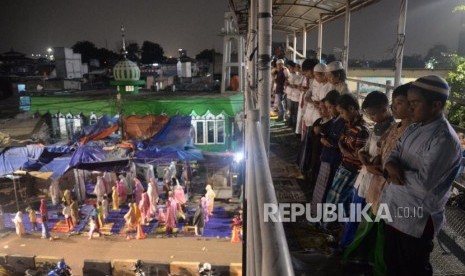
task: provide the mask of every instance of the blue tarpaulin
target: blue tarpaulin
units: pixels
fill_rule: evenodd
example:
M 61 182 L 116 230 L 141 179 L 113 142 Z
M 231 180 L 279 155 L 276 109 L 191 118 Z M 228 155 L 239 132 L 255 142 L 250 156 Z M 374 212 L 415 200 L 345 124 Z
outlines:
M 190 138 L 191 118 L 190 116 L 183 116 L 177 115 L 170 118 L 169 122 L 163 127 L 163 129 L 147 142 L 147 146 L 165 147 L 170 147 L 182 149 L 188 142 Z
M 65 154 L 69 153 L 74 150 L 74 148 L 68 145 L 56 144 L 52 145 L 45 146 L 46 151 L 52 153 L 56 153 Z
M 144 150 L 140 150 L 135 152 L 134 156 L 136 162 L 149 163 L 153 163 L 157 162 L 166 163 L 174 160 L 183 161 L 194 161 L 203 160 L 203 156 L 201 150 L 192 148 L 188 149 L 180 149 L 168 147 L 160 148 L 155 147 L 151 147 Z
M 86 126 L 82 128 L 81 133 L 77 134 L 73 139 L 74 141 L 78 141 L 80 138 L 94 136 L 102 132 L 116 124 L 118 124 L 118 117 L 116 117 L 112 118 L 106 115 L 103 115 L 96 123 Z
M 118 118 L 112 118 L 106 115 L 104 115 L 94 124 L 86 126 L 82 129 L 82 137 L 97 134 L 114 125 L 118 123 Z
M 144 143 L 140 143 L 137 145 L 138 149 L 134 155 L 136 162 L 150 163 L 155 162 L 168 162 L 173 160 L 186 161 L 202 160 L 203 156 L 201 150 L 186 146 L 191 138 L 191 116 L 181 116 L 177 115 L 170 118 L 170 120 L 160 132 L 152 138 Z
M 29 145 L 31 146 L 19 147 L 11 148 L 6 150 L 0 154 L 0 176 L 10 174 L 17 170 L 22 169 L 29 164 L 36 162 L 42 154 L 45 148 L 42 146 L 35 146 Z
M 73 148 L 65 145 L 35 146 L 30 146 L 7 149 L 0 154 L 0 176 L 10 174 L 19 169 L 31 171 L 53 172 L 52 179 L 64 174 L 68 169 L 75 168 L 90 170 L 109 171 L 119 171 L 127 169 L 131 155 L 131 150 L 117 147 L 113 144 L 108 144 L 103 141 L 93 141 L 77 147 L 73 155 L 69 155 Z M 203 160 L 202 150 L 187 146 L 191 138 L 191 116 L 172 116 L 160 132 L 149 140 L 137 142 L 137 149 L 134 154 L 135 161 L 144 163 L 167 162 L 174 160 L 185 161 Z M 104 115 L 96 124 L 84 128 L 81 135 L 87 136 L 99 133 L 118 121 Z
M 130 149 L 118 148 L 114 146 L 108 146 L 104 144 L 106 143 L 93 141 L 86 144 L 77 148 L 70 161 L 69 166 L 71 168 L 76 168 L 92 170 L 98 170 L 103 171 L 108 170 L 112 171 L 116 170 L 120 170 L 124 167 L 128 165 L 130 157 Z
M 42 172 L 53 172 L 52 176 L 51 174 L 51 179 L 55 179 L 61 177 L 69 168 L 69 164 L 71 160 L 71 156 L 66 156 L 68 157 L 59 157 L 55 158 L 49 163 L 42 166 L 39 171 Z

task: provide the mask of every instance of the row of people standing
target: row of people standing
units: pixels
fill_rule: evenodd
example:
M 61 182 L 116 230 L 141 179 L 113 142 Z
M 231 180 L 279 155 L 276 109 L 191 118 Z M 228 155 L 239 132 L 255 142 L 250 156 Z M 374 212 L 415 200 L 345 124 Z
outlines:
M 318 112 L 311 114 L 319 117 L 306 130 L 302 143 L 302 153 L 298 161 L 301 168 L 310 170 L 309 187 L 313 187 L 312 212 L 317 212 L 322 203 L 342 204 L 343 212 L 346 216 L 356 217 L 350 205 L 360 205 L 361 209 L 369 203 L 370 216 L 377 217 L 382 204 L 392 216 L 377 223 L 364 221 L 335 224 L 342 227 L 344 234 L 339 241 L 339 249 L 344 251 L 345 257 L 349 258 L 365 250 L 363 256 L 370 256 L 370 261 L 375 263 L 374 272 L 380 275 L 432 275 L 432 270 L 429 260 L 433 240 L 444 222 L 444 207 L 454 178 L 461 160 L 460 144 L 456 135 L 444 116 L 445 103 L 450 92 L 446 80 L 436 76 L 426 76 L 396 89 L 393 94 L 392 114 L 388 99 L 384 93 L 375 91 L 368 94 L 361 107 L 357 98 L 350 94 L 341 80 L 345 79 L 345 74 L 339 62 L 329 64 L 324 71 L 331 88 L 327 94 L 316 103 L 316 98 L 319 94 L 319 84 L 324 83 L 317 76 L 323 66 L 307 59 L 302 65 L 303 75 L 308 75 L 310 96 L 304 97 Z M 396 216 L 399 209 L 409 208 L 410 212 L 421 209 L 421 215 L 406 217 Z M 363 112 L 374 124 L 373 129 L 369 129 L 363 117 Z M 305 162 L 305 155 L 309 155 L 309 161 Z M 311 70 L 307 64 L 315 64 Z M 393 115 L 400 121 L 396 124 Z M 333 79 L 340 79 L 336 85 Z M 322 223 L 326 228 L 332 225 Z
M 272 71 L 274 102 L 278 112 L 278 122 L 286 119 L 287 123 L 295 129 L 296 133 L 300 133 L 302 129 L 302 120 L 305 116 L 307 121 L 306 126 L 313 124 L 312 119 L 311 110 L 315 111 L 314 101 L 318 102 L 323 98 L 325 94 L 331 90 L 337 90 L 341 93 L 345 93 L 349 92 L 346 81 L 346 75 L 342 64 L 338 61 L 334 61 L 327 66 L 322 64 L 315 68 L 315 66 L 320 62 L 316 59 L 307 59 L 303 61 L 302 65 L 297 64 L 292 61 L 287 61 L 285 65 L 284 59 L 278 59 L 275 63 L 274 69 Z M 318 88 L 319 93 L 312 93 L 314 86 Z

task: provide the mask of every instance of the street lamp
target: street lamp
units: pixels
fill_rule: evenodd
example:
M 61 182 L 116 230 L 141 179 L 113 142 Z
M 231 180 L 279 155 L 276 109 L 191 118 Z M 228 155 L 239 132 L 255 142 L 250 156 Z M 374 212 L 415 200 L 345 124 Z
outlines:
M 53 52 L 52 48 L 49 47 L 48 49 L 47 47 L 47 51 L 48 55 L 47 55 L 49 60 L 53 60 L 53 57 L 52 52 Z

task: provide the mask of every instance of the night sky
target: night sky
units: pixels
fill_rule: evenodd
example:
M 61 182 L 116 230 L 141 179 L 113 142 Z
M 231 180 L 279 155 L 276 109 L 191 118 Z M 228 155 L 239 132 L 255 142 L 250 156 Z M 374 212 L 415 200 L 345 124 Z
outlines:
M 177 48 L 186 48 L 189 56 L 194 56 L 203 49 L 212 48 L 222 52 L 222 39 L 218 35 L 223 25 L 223 14 L 229 9 L 227 0 L 135 0 L 131 1 L 111 0 L 2 0 L 0 12 L 0 53 L 12 49 L 29 54 L 34 53 L 44 53 L 47 47 L 61 46 L 70 47 L 77 41 L 86 40 L 94 42 L 97 47 L 106 47 L 112 50 L 117 50 L 121 42 L 120 33 L 121 22 L 125 25 L 127 39 L 131 42 L 138 42 L 140 46 L 145 39 L 159 44 L 164 48 L 166 56 L 177 55 Z M 441 43 L 453 50 L 457 50 L 461 13 L 452 13 L 453 8 L 460 4 L 465 4 L 465 0 L 410 0 L 408 8 L 407 34 L 405 54 L 425 54 L 434 44 Z M 350 58 L 358 58 L 379 59 L 392 57 L 391 50 L 395 43 L 400 0 L 384 0 L 352 14 Z M 332 53 L 334 47 L 343 48 L 344 18 L 324 25 L 324 52 Z M 308 34 L 308 49 L 316 49 L 317 29 Z M 274 33 L 274 41 L 284 41 L 283 33 Z

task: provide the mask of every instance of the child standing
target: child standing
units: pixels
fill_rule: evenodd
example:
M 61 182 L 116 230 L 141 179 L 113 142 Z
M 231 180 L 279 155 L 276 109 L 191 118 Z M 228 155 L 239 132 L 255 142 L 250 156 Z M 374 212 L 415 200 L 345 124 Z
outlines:
M 348 86 L 346 82 L 346 73 L 342 64 L 340 61 L 334 61 L 330 63 L 329 63 L 326 70 L 326 74 L 328 81 L 331 85 L 331 90 L 336 90 L 341 94 L 351 93 L 349 92 Z
M 113 186 L 112 189 L 112 209 L 115 210 L 119 210 L 119 197 L 118 190 L 116 186 Z
M 350 203 L 352 202 L 355 191 L 353 187 L 354 183 L 362 164 L 358 157 L 358 153 L 365 145 L 369 136 L 369 131 L 361 114 L 358 101 L 352 94 L 342 94 L 338 101 L 337 107 L 342 117 L 346 123 L 345 128 L 338 143 L 339 149 L 342 154 L 342 162 L 336 172 L 330 189 L 326 198 L 326 202 L 335 204 L 342 203 L 344 207 L 344 214 L 350 215 Z
M 24 225 L 22 219 L 22 212 L 20 211 L 18 211 L 16 215 L 12 220 L 15 226 L 16 232 L 17 235 L 21 238 L 25 233 Z
M 167 235 L 169 235 L 173 234 L 174 228 L 176 228 L 177 218 L 177 205 L 173 192 L 170 191 L 168 194 L 169 196 L 167 201 L 166 202 L 167 213 L 166 218 L 166 231 Z
M 99 237 L 101 236 L 101 235 L 96 218 L 94 217 L 96 216 L 90 216 L 89 223 L 90 229 L 88 234 L 89 236 L 88 238 L 89 240 L 93 238 L 93 233 L 98 233 Z
M 108 199 L 106 193 L 103 197 L 102 204 L 102 214 L 103 222 L 105 222 L 108 216 L 109 212 L 109 204 Z
M 46 199 L 41 199 L 41 202 L 39 210 L 41 217 L 44 216 L 48 218 L 48 211 L 47 206 L 45 200 Z
M 338 142 L 345 127 L 345 123 L 337 109 L 337 105 L 340 95 L 338 91 L 332 89 L 326 96 L 323 101 L 331 117 L 331 125 L 327 134 L 323 134 L 320 140 L 322 147 L 320 158 L 320 165 L 312 198 L 311 208 L 312 214 L 316 214 L 318 204 L 324 203 L 329 189 L 331 186 L 335 173 L 339 166 L 342 160 L 342 156 L 338 146 Z
M 36 231 L 38 227 L 37 226 L 37 220 L 35 210 L 34 210 L 30 207 L 29 207 L 25 210 L 28 212 L 29 220 L 33 228 L 31 229 L 34 231 Z
M 391 125 L 395 123 L 394 119 L 389 108 L 389 102 L 387 96 L 383 93 L 379 91 L 373 91 L 367 95 L 362 105 L 362 108 L 368 118 L 372 120 L 375 124 L 366 144 L 358 153 L 358 156 L 362 166 L 354 185 L 356 192 L 352 203 L 361 205 L 362 210 L 366 204 L 366 194 L 372 180 L 373 174 L 368 171 L 367 168 L 378 162 L 378 142 L 382 136 Z M 343 250 L 353 239 L 359 223 L 354 221 L 347 224 L 346 225 L 344 234 L 339 247 Z M 355 218 L 356 213 L 352 214 Z
M 103 227 L 104 223 L 103 214 L 103 210 L 102 203 L 103 202 L 99 201 L 97 207 L 96 206 L 97 214 L 96 218 L 99 228 Z
M 305 129 L 303 121 L 303 117 L 305 114 L 306 108 L 308 103 L 307 103 L 306 99 L 312 95 L 314 75 L 313 68 L 319 63 L 319 59 L 305 59 L 302 64 L 302 68 L 300 90 L 300 99 L 298 107 L 295 132 L 297 136 L 298 135 L 305 136 Z
M 205 225 L 205 214 L 204 209 L 202 206 L 202 202 L 200 202 L 196 211 L 194 215 L 193 224 L 195 228 L 195 236 L 202 236 Z
M 305 173 L 309 173 L 311 160 L 315 158 L 319 159 L 319 156 L 312 156 L 312 146 L 319 147 L 319 140 L 316 145 L 311 145 L 315 137 L 313 130 L 312 130 L 316 120 L 320 118 L 320 108 L 319 103 L 327 94 L 330 90 L 330 86 L 326 79 L 325 75 L 326 65 L 319 63 L 314 66 L 313 71 L 314 79 L 312 82 L 312 86 L 311 93 L 306 95 L 305 98 L 306 103 L 303 118 L 303 123 L 304 129 L 303 133 L 300 153 L 301 157 L 299 164 L 301 171 Z
M 42 225 L 42 234 L 41 238 L 44 239 L 48 239 L 52 240 L 52 238 L 49 232 L 47 222 L 48 219 L 47 216 L 43 215 L 41 215 Z
M 68 227 L 68 231 L 71 231 L 74 226 L 71 216 L 71 209 L 67 202 L 62 203 L 64 204 L 63 211 L 62 210 L 66 222 Z
M 79 209 L 77 201 L 74 199 L 72 199 L 71 202 L 70 207 L 71 213 L 71 217 L 73 224 L 74 225 L 76 226 L 79 222 Z

